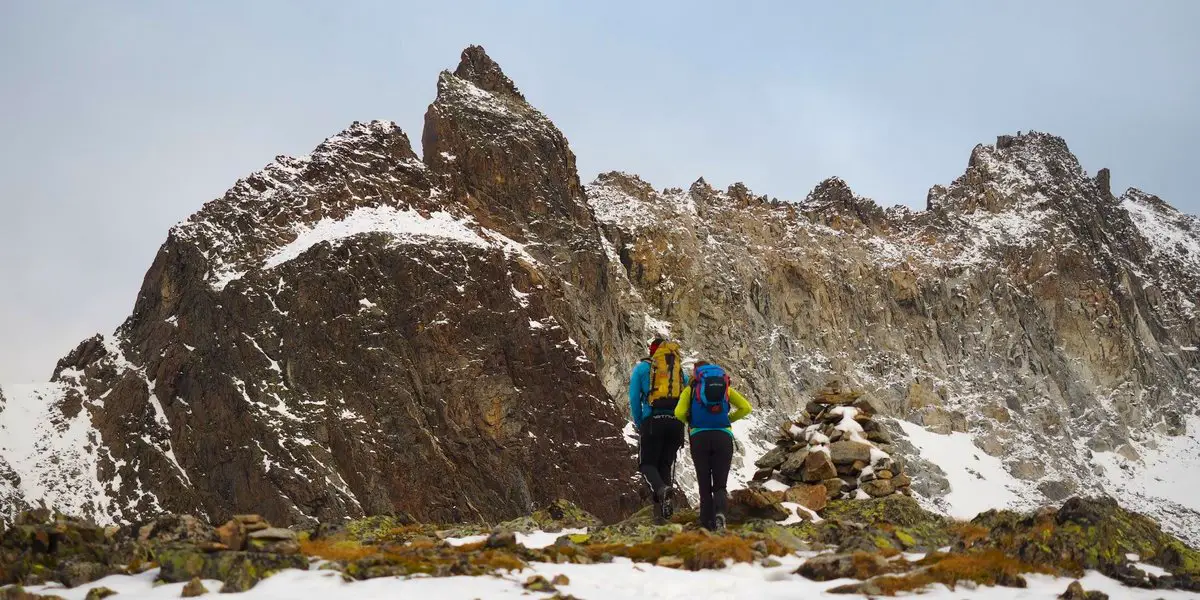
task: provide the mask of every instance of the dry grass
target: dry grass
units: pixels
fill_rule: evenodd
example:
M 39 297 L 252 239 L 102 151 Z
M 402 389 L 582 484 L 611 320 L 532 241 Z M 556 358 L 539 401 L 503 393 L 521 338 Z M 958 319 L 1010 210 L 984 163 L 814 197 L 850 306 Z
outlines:
M 979 542 L 987 539 L 990 533 L 988 528 L 969 522 L 958 522 L 951 525 L 950 529 L 952 534 L 963 542 L 966 547 L 970 548 Z
M 1045 566 L 1028 564 L 994 549 L 966 554 L 932 554 L 915 564 L 924 570 L 907 575 L 879 577 L 871 581 L 883 594 L 888 595 L 919 590 L 936 583 L 941 583 L 952 589 L 960 582 L 969 581 L 981 585 L 995 586 L 1024 587 L 1024 581 L 1021 575 L 1025 573 L 1041 573 L 1054 574 L 1054 570 Z
M 316 540 L 300 539 L 301 552 L 307 556 L 336 561 L 353 561 L 372 556 L 380 556 L 384 554 L 380 546 L 365 546 L 356 541 L 323 539 Z
M 682 532 L 665 540 L 631 545 L 613 544 L 590 545 L 584 548 L 590 558 L 597 559 L 604 554 L 625 557 L 638 562 L 655 562 L 663 556 L 675 556 L 684 560 L 685 567 L 692 570 L 722 568 L 727 560 L 738 562 L 752 562 L 755 558 L 754 545 L 758 540 L 729 535 L 719 536 L 693 532 Z M 768 555 L 784 555 L 788 553 L 787 549 L 773 540 L 762 540 L 766 545 Z

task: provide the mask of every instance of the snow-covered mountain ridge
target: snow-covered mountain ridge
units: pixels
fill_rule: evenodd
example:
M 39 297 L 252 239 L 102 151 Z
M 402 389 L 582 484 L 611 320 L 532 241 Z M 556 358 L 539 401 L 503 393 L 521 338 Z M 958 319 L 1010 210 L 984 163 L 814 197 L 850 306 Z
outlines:
M 406 135 L 390 122 L 355 123 L 301 158 L 280 157 L 171 230 L 148 273 L 130 319 L 112 335 L 86 341 L 58 364 L 53 383 L 31 387 L 0 386 L 0 497 L 14 507 L 42 502 L 103 521 L 124 520 L 164 510 L 205 513 L 217 520 L 235 512 L 261 512 L 278 523 L 392 512 L 447 521 L 514 516 L 559 496 L 573 499 L 606 518 L 637 506 L 632 450 L 624 437 L 624 383 L 648 336 L 667 332 L 681 339 L 690 355 L 723 362 L 758 409 L 740 433 L 738 477 L 746 479 L 780 423 L 801 411 L 813 390 L 835 377 L 867 390 L 895 420 L 896 453 L 907 455 L 922 500 L 952 513 L 996 503 L 1027 507 L 1099 490 L 1117 493 L 1195 544 L 1200 540 L 1199 502 L 1179 487 L 1192 456 L 1200 381 L 1200 224 L 1137 189 L 1113 196 L 1105 169 L 1090 178 L 1060 138 L 1038 132 L 1006 137 L 974 149 L 963 177 L 930 191 L 927 210 L 883 209 L 836 178 L 821 183 L 802 202 L 771 202 L 738 184 L 721 191 L 700 179 L 688 189 L 657 190 L 634 175 L 612 172 L 583 187 L 565 138 L 479 48 L 467 50 L 457 70 L 440 75 L 417 157 Z

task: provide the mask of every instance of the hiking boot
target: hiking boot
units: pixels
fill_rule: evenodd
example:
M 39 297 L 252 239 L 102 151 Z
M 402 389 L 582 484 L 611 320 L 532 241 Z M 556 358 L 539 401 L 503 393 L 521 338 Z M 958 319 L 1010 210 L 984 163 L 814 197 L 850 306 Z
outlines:
M 653 523 L 656 525 L 664 525 L 668 523 L 667 518 L 663 516 L 663 511 L 662 504 L 655 502 L 653 508 Z
M 659 510 L 659 514 L 664 522 L 669 522 L 673 514 L 673 499 L 674 491 L 672 485 L 665 485 L 657 495 L 659 501 L 657 506 Z
M 719 513 L 714 516 L 713 531 L 721 532 L 725 531 L 726 527 L 726 518 L 723 513 Z

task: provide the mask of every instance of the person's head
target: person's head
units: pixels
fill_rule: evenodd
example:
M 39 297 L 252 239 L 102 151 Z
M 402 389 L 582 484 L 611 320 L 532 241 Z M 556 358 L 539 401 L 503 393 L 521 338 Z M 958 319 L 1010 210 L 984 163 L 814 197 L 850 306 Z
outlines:
M 660 337 L 654 337 L 649 343 L 649 354 L 653 355 L 657 349 L 665 340 Z

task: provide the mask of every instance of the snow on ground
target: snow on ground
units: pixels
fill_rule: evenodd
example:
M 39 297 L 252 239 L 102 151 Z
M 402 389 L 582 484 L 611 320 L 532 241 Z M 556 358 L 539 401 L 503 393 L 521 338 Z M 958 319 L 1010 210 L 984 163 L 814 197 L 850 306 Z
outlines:
M 942 498 L 932 500 L 936 508 L 955 518 L 969 519 L 986 510 L 996 508 L 1032 508 L 1040 495 L 1030 488 L 1030 484 L 1014 477 L 1005 469 L 1001 460 L 985 453 L 975 445 L 972 434 L 957 432 L 945 435 L 931 432 L 919 425 L 901 420 L 899 424 L 910 442 L 918 449 L 922 458 L 932 462 L 943 470 L 951 486 L 950 492 Z
M 524 533 L 516 533 L 517 542 L 528 548 L 543 548 L 553 545 L 558 538 L 564 535 L 581 534 L 587 534 L 587 528 L 567 528 L 556 533 L 537 531 L 528 534 Z M 476 535 L 453 538 L 447 538 L 446 541 L 453 546 L 460 546 L 485 541 L 489 535 Z
M 741 563 L 719 570 L 693 572 L 635 563 L 620 558 L 609 564 L 586 565 L 535 563 L 521 572 L 499 572 L 493 576 L 433 578 L 383 578 L 351 582 L 343 581 L 340 573 L 324 570 L 288 570 L 265 580 L 239 597 L 255 600 L 310 598 L 353 598 L 361 600 L 403 598 L 429 598 L 446 599 L 499 598 L 528 599 L 548 596 L 525 591 L 521 584 L 536 573 L 550 579 L 559 574 L 566 575 L 571 583 L 557 587 L 565 594 L 592 599 L 695 599 L 754 598 L 760 600 L 826 597 L 854 599 L 864 596 L 828 594 L 824 591 L 853 581 L 847 579 L 816 583 L 792 573 L 803 560 L 800 556 L 783 557 L 778 568 Z M 83 600 L 89 588 L 103 586 L 115 590 L 123 600 L 166 600 L 180 597 L 183 584 L 153 585 L 158 569 L 134 576 L 113 576 L 73 589 L 50 586 L 30 586 L 27 592 L 56 594 L 68 600 Z M 1067 588 L 1072 579 L 1035 575 L 1028 575 L 1028 589 L 992 587 L 951 591 L 940 585 L 917 597 L 928 600 L 1053 600 Z M 1197 597 L 1189 592 L 1132 589 L 1092 571 L 1081 580 L 1085 589 L 1102 591 L 1122 600 L 1180 600 Z M 204 581 L 211 593 L 220 590 L 220 582 Z
M 1093 454 L 1092 463 L 1100 468 L 1099 479 L 1102 487 L 1127 507 L 1142 512 L 1158 520 L 1166 531 L 1178 536 L 1193 545 L 1200 543 L 1200 479 L 1193 474 L 1200 473 L 1200 416 L 1188 416 L 1186 422 L 1186 434 L 1179 436 L 1157 436 L 1141 443 L 1132 442 L 1142 460 L 1132 461 L 1114 452 L 1098 452 Z
M 0 464 L 7 463 L 20 478 L 18 489 L 21 498 L 33 506 L 42 501 L 62 512 L 91 516 L 101 523 L 109 522 L 109 499 L 104 490 L 113 484 L 101 484 L 97 477 L 97 436 L 86 409 L 81 409 L 70 419 L 64 418 L 56 407 L 62 402 L 70 388 L 64 383 L 41 383 L 43 384 L 4 385 L 1 392 L 4 400 L 0 405 Z M 10 511 L 12 507 L 0 507 L 0 514 Z

